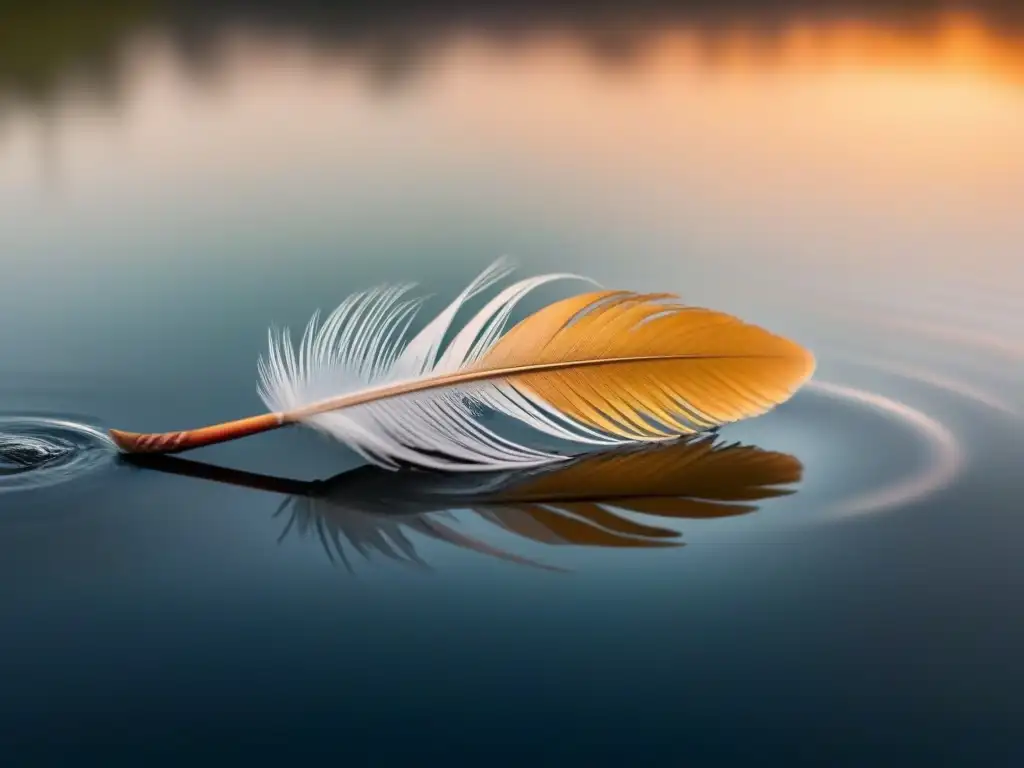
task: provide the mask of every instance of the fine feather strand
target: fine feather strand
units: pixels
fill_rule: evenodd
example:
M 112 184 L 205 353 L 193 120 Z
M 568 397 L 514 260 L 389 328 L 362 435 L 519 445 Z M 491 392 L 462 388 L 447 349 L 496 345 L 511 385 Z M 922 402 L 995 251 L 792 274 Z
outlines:
M 470 300 L 512 273 L 507 261 L 501 260 L 489 267 L 411 340 L 403 339 L 423 299 L 405 300 L 412 286 L 380 287 L 350 296 L 320 325 L 318 315 L 313 316 L 296 348 L 287 331 L 270 330 L 268 357 L 259 362 L 259 394 L 269 409 L 279 412 L 293 412 L 325 399 L 458 370 L 479 358 L 497 340 L 516 305 L 535 288 L 559 279 L 585 279 L 570 274 L 553 274 L 523 280 L 503 290 L 472 317 L 441 352 L 441 345 L 460 309 Z M 455 389 L 441 389 L 309 416 L 301 421 L 349 445 L 368 461 L 393 469 L 404 463 L 435 469 L 497 469 L 539 465 L 563 458 L 507 439 L 480 423 L 478 411 L 488 409 L 506 413 L 545 433 L 577 442 L 583 439 L 531 404 L 519 402 L 514 393 L 501 398 L 497 385 L 484 382 Z M 589 442 L 608 444 L 619 442 L 595 436 Z
M 480 421 L 480 411 L 496 411 L 559 440 L 602 446 L 666 440 L 765 412 L 789 397 L 813 373 L 814 358 L 800 346 L 723 313 L 680 305 L 668 294 L 641 295 L 622 291 L 595 291 L 553 303 L 504 332 L 518 302 L 535 289 L 557 279 L 583 279 L 573 275 L 548 275 L 522 280 L 500 291 L 443 345 L 465 303 L 497 283 L 512 271 L 503 260 L 487 269 L 407 343 L 402 340 L 422 302 L 406 298 L 411 286 L 381 287 L 348 298 L 321 324 L 315 314 L 296 347 L 287 332 L 271 331 L 268 357 L 260 362 L 260 393 L 267 406 L 288 421 L 304 422 L 344 442 L 372 462 L 392 469 L 404 463 L 436 469 L 488 470 L 539 465 L 564 458 L 497 434 Z

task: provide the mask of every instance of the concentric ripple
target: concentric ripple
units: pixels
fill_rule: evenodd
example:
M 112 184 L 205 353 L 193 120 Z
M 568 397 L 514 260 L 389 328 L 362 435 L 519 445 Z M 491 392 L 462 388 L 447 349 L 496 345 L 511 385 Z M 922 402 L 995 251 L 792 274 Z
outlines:
M 964 455 L 956 437 L 944 424 L 927 414 L 902 402 L 886 396 L 854 387 L 823 381 L 815 381 L 810 384 L 811 389 L 827 396 L 854 402 L 882 412 L 914 431 L 921 439 L 929 452 L 929 460 L 923 469 L 879 488 L 867 490 L 852 498 L 845 499 L 833 507 L 833 512 L 841 516 L 864 515 L 893 509 L 927 498 L 947 487 L 958 477 L 964 467 Z
M 116 455 L 114 445 L 103 431 L 89 425 L 62 418 L 21 416 L 0 416 L 0 493 L 33 490 L 66 482 L 106 464 Z
M 926 285 L 916 284 L 898 294 L 856 289 L 845 283 L 841 290 L 821 272 L 813 290 L 805 290 L 805 300 L 814 310 L 815 326 L 807 332 L 827 360 L 841 364 L 832 381 L 815 380 L 809 387 L 812 393 L 865 408 L 884 416 L 917 441 L 921 449 L 918 467 L 890 480 L 868 485 L 830 505 L 830 511 L 841 517 L 896 510 L 929 499 L 935 499 L 983 465 L 983 458 L 994 457 L 1001 461 L 1019 449 L 1019 427 L 1024 415 L 1019 386 L 1024 383 L 1024 348 L 1013 334 L 1022 321 L 1016 304 L 1009 300 L 1015 280 L 1009 274 L 1001 284 L 986 284 L 982 301 L 968 301 L 973 295 L 943 280 Z M 837 443 L 846 444 L 846 435 L 836 435 Z M 878 435 L 881 451 L 887 436 Z

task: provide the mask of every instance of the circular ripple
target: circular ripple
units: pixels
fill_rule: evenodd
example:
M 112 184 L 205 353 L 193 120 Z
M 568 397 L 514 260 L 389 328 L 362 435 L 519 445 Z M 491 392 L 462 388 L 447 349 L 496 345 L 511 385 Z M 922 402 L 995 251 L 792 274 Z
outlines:
M 927 448 L 928 460 L 923 468 L 881 487 L 868 490 L 833 507 L 833 512 L 843 517 L 875 513 L 895 509 L 927 498 L 947 487 L 961 474 L 965 463 L 963 450 L 954 434 L 943 424 L 929 415 L 902 402 L 877 393 L 849 386 L 823 381 L 812 381 L 808 388 L 823 395 L 856 403 L 885 414 L 915 433 Z
M 0 493 L 37 489 L 65 482 L 106 464 L 115 454 L 115 447 L 107 435 L 97 428 L 70 420 L 46 417 L 0 416 Z

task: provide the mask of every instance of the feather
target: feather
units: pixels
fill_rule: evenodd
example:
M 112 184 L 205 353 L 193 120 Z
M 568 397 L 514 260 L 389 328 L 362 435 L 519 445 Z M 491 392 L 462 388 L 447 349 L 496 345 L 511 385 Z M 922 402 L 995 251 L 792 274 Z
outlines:
M 351 567 L 342 542 L 366 559 L 375 554 L 426 568 L 416 550 L 413 537 L 427 537 L 519 564 L 548 567 L 469 536 L 442 522 L 442 515 L 460 508 L 515 536 L 547 545 L 629 548 L 662 548 L 682 545 L 678 530 L 642 522 L 637 515 L 667 520 L 724 518 L 756 512 L 755 502 L 794 493 L 793 485 L 802 480 L 803 466 L 795 456 L 748 445 L 718 442 L 714 435 L 700 435 L 676 441 L 612 449 L 537 468 L 489 473 L 396 472 L 365 466 L 314 482 L 274 477 L 165 456 L 132 456 L 128 461 L 141 467 L 286 495 L 277 514 L 290 513 L 281 538 L 290 532 L 319 538 L 328 555 Z
M 287 331 L 270 330 L 268 355 L 259 361 L 259 394 L 272 413 L 196 430 L 149 435 L 112 431 L 113 440 L 126 452 L 177 452 L 295 423 L 305 424 L 343 442 L 374 464 L 393 469 L 405 464 L 431 469 L 492 471 L 541 465 L 567 457 L 496 432 L 485 424 L 480 414 L 495 413 L 518 422 L 547 437 L 579 445 L 602 446 L 663 441 L 765 413 L 792 396 L 814 371 L 814 356 L 798 344 L 721 312 L 681 304 L 675 295 L 593 290 L 550 304 L 504 331 L 519 301 L 539 287 L 558 279 L 583 279 L 573 275 L 547 275 L 519 281 L 499 292 L 458 329 L 454 319 L 466 303 L 510 274 L 509 266 L 502 261 L 491 266 L 409 341 L 403 340 L 422 301 L 408 298 L 411 286 L 381 287 L 350 296 L 322 322 L 315 314 L 296 344 Z

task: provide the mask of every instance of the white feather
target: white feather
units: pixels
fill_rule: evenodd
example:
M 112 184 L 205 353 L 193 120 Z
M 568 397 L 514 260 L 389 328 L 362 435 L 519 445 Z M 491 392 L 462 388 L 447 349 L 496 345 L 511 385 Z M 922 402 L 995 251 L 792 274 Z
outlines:
M 321 400 L 430 376 L 455 372 L 484 355 L 498 341 L 516 305 L 534 289 L 558 279 L 586 279 L 570 274 L 550 274 L 520 281 L 502 290 L 464 324 L 442 351 L 442 345 L 465 303 L 509 275 L 512 270 L 502 259 L 486 269 L 464 291 L 409 341 L 403 339 L 423 300 L 405 298 L 413 286 L 379 287 L 348 297 L 321 324 L 314 313 L 296 347 L 287 331 L 270 330 L 268 356 L 259 360 L 259 394 L 269 409 L 281 413 L 296 411 Z M 480 422 L 479 412 L 491 410 L 507 415 L 541 432 L 564 440 L 601 445 L 622 443 L 566 419 L 547 403 L 500 382 L 476 382 L 465 385 L 421 392 L 306 417 L 302 421 L 347 444 L 366 459 L 384 467 L 397 468 L 402 462 L 433 469 L 490 470 L 534 466 L 565 458 L 500 436 Z

